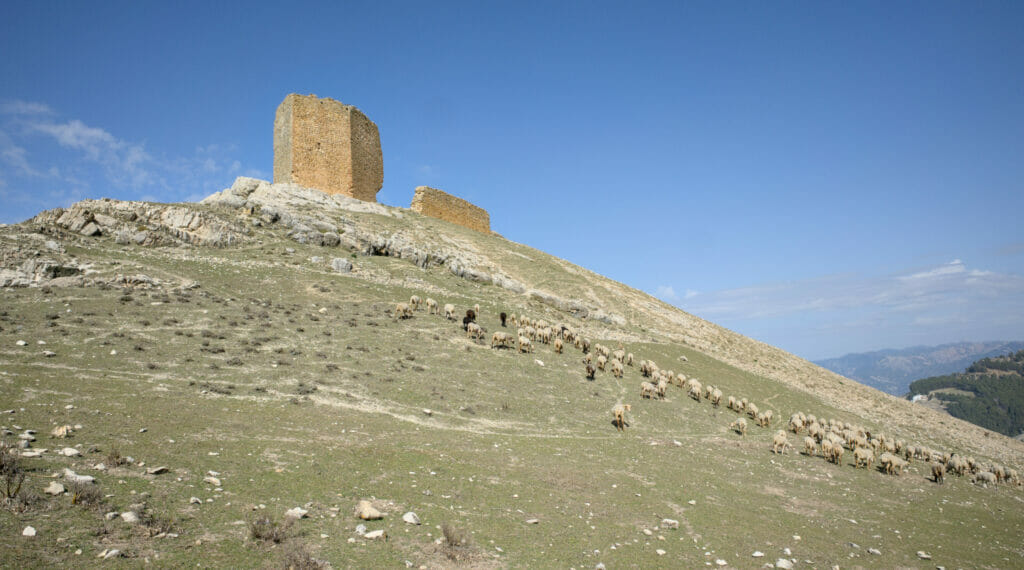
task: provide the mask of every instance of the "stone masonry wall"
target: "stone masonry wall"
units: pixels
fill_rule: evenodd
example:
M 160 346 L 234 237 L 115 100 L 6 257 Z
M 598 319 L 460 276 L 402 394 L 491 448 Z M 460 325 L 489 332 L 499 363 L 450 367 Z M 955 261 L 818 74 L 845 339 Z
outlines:
M 489 215 L 487 211 L 468 202 L 437 189 L 424 186 L 416 187 L 411 206 L 412 210 L 424 215 L 440 219 L 484 233 L 490 233 Z
M 383 164 L 378 127 L 356 108 L 329 98 L 319 98 L 314 95 L 289 94 L 277 109 L 274 126 L 274 182 L 293 183 L 323 191 L 329 194 L 342 194 L 374 203 L 383 182 Z

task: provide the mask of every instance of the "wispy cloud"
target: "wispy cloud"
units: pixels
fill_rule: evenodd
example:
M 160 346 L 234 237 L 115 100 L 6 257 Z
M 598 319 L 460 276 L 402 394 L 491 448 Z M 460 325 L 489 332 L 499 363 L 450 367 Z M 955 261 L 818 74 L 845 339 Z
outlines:
M 0 103 L 0 113 L 8 115 L 52 115 L 54 112 L 48 105 L 36 102 L 29 102 L 18 100 L 13 100 Z
M 266 176 L 262 171 L 246 167 L 237 156 L 238 148 L 232 144 L 208 144 L 195 146 L 191 153 L 175 155 L 151 151 L 143 142 L 126 139 L 109 130 L 76 118 L 61 118 L 57 112 L 44 103 L 21 101 L 0 102 L 0 176 L 4 181 L 9 199 L 26 205 L 21 213 L 8 212 L 6 216 L 32 214 L 27 204 L 38 204 L 39 209 L 62 205 L 90 194 L 91 189 L 135 199 L 144 195 L 160 201 L 172 201 L 201 198 L 230 184 L 233 177 L 243 174 Z
M 679 298 L 675 292 L 673 286 L 660 285 L 656 287 L 655 296 L 664 300 L 672 302 L 677 301 Z
M 820 351 L 824 341 L 814 335 L 836 335 L 835 344 L 845 341 L 878 347 L 905 346 L 909 342 L 937 342 L 963 340 L 975 335 L 994 338 L 1006 335 L 1024 335 L 1024 276 L 972 268 L 959 258 L 941 265 L 911 269 L 884 276 L 834 275 L 795 281 L 700 293 L 677 303 L 685 310 L 748 334 L 761 335 L 762 340 L 782 345 L 784 339 L 802 338 L 807 352 Z

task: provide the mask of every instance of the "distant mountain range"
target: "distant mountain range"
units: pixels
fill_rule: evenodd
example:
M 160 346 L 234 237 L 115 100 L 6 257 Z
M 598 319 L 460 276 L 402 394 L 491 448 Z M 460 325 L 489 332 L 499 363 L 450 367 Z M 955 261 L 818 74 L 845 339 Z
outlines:
M 1003 355 L 1024 349 L 1024 341 L 957 342 L 938 346 L 921 346 L 902 349 L 889 349 L 873 352 L 848 354 L 840 357 L 814 361 L 817 365 L 867 385 L 897 396 L 908 394 L 910 383 L 919 379 L 950 374 L 963 371 L 979 359 Z

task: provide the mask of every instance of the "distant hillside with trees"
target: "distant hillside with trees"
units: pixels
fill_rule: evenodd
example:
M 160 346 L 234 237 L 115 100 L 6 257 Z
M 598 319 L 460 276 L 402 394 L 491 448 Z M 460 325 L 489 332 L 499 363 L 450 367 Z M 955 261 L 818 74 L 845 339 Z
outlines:
M 1004 356 L 983 358 L 970 365 L 965 372 L 921 379 L 911 383 L 909 398 L 924 394 L 931 401 L 936 402 L 951 415 L 1014 438 L 1024 432 L 1024 349 Z

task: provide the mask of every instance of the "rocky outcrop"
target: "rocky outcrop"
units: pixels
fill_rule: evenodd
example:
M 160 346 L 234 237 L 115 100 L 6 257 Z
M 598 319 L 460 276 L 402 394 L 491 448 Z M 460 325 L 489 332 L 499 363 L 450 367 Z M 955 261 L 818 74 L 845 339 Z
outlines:
M 247 233 L 244 227 L 186 205 L 172 205 L 103 199 L 81 201 L 66 209 L 60 208 L 44 211 L 32 219 L 30 223 L 44 228 L 57 229 L 88 237 L 111 236 L 119 243 L 135 243 L 141 245 L 175 245 L 186 244 L 210 246 L 228 246 L 242 241 Z

